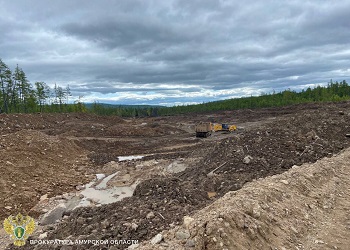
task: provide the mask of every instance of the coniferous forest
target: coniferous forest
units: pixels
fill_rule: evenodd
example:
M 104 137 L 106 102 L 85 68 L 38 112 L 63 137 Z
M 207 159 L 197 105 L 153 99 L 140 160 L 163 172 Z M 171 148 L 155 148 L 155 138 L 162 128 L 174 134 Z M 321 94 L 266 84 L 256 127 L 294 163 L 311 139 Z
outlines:
M 289 89 L 276 93 L 263 94 L 259 96 L 254 96 L 237 98 L 199 104 L 168 107 L 140 105 L 135 106 L 115 105 L 110 105 L 95 103 L 86 105 L 78 99 L 73 102 L 69 99 L 72 97 L 69 85 L 64 88 L 55 84 L 51 89 L 48 84 L 44 82 L 35 82 L 34 85 L 28 80 L 25 73 L 18 65 L 13 71 L 0 59 L 0 111 L 3 113 L 23 113 L 46 112 L 89 112 L 101 115 L 114 115 L 126 117 L 133 117 L 156 116 L 183 114 L 195 112 L 206 112 L 223 110 L 246 109 L 250 109 L 268 107 L 277 107 L 295 104 L 314 102 L 333 102 L 350 100 L 350 87 L 346 80 L 332 82 L 332 80 L 325 86 L 318 86 L 314 88 L 308 88 L 298 92 Z

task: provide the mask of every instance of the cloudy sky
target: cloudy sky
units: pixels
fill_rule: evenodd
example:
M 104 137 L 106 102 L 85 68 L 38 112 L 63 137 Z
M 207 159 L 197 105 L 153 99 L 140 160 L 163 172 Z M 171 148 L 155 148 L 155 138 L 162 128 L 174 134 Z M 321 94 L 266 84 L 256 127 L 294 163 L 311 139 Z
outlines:
M 68 83 L 75 99 L 82 95 L 85 102 L 95 101 L 108 103 L 173 105 L 205 102 L 243 96 L 257 95 L 287 89 L 299 90 L 307 87 L 326 83 L 330 80 L 349 80 L 350 73 L 350 1 L 318 0 L 263 1 L 249 0 L 146 0 L 62 0 L 58 1 L 36 0 L 0 0 L 0 58 L 13 69 L 18 64 L 24 71 L 31 82 L 43 81 L 52 86 L 56 83 L 64 88 Z

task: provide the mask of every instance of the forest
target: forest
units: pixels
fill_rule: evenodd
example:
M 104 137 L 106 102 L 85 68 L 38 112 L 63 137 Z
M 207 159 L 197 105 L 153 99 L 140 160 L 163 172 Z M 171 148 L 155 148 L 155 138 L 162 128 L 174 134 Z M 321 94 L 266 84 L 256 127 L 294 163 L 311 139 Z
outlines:
M 50 88 L 45 82 L 35 82 L 33 86 L 28 79 L 24 71 L 17 65 L 13 72 L 0 58 L 0 109 L 1 113 L 23 113 L 46 112 L 86 112 L 87 110 L 83 103 L 78 100 L 73 103 L 75 104 L 68 104 L 71 93 L 69 85 L 64 88 L 55 84 L 54 88 Z
M 25 72 L 17 65 L 13 72 L 0 58 L 0 113 L 23 113 L 46 112 L 89 112 L 101 115 L 115 115 L 125 117 L 134 117 L 157 116 L 184 114 L 196 112 L 206 112 L 223 110 L 246 109 L 250 109 L 268 107 L 276 107 L 311 102 L 333 102 L 350 100 L 350 87 L 346 80 L 332 82 L 332 80 L 325 86 L 319 86 L 312 88 L 308 88 L 298 92 L 289 89 L 276 93 L 263 94 L 259 96 L 253 96 L 237 98 L 199 104 L 168 107 L 140 105 L 130 106 L 101 104 L 96 102 L 89 104 L 85 104 L 79 99 L 74 101 L 70 100 L 72 96 L 69 85 L 64 88 L 56 84 L 51 89 L 48 84 L 44 82 L 35 82 L 33 86 L 27 78 Z
M 241 109 L 249 109 L 271 107 L 277 107 L 296 104 L 312 102 L 333 102 L 349 100 L 350 98 L 350 87 L 345 79 L 339 82 L 330 80 L 330 82 L 325 86 L 318 86 L 310 89 L 310 87 L 299 92 L 288 89 L 281 92 L 275 93 L 263 94 L 259 96 L 254 96 L 229 99 L 221 101 L 211 102 L 196 105 L 178 106 L 159 109 L 158 114 L 161 115 L 169 115 L 185 113 L 198 112 Z

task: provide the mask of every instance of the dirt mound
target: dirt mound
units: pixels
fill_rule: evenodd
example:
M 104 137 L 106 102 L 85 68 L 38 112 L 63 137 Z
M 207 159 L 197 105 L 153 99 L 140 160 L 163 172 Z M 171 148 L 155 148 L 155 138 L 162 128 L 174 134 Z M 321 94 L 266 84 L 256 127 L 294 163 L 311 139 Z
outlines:
M 143 245 L 137 249 L 186 249 L 191 246 L 195 249 L 348 249 L 350 242 L 350 219 L 349 215 L 350 199 L 350 170 L 348 166 L 350 159 L 350 148 L 335 157 L 323 159 L 313 164 L 308 164 L 294 168 L 285 173 L 247 184 L 241 190 L 228 193 L 222 198 L 197 213 L 183 225 L 162 233 L 165 241 L 159 245 L 155 245 L 148 243 Z
M 345 109 L 332 105 L 325 106 L 316 110 L 304 110 L 296 114 L 289 114 L 277 119 L 272 119 L 263 126 L 248 128 L 242 133 L 232 138 L 225 139 L 219 142 L 213 143 L 212 147 L 206 148 L 199 153 L 205 155 L 203 160 L 181 175 L 182 179 L 187 180 L 190 185 L 201 186 L 205 191 L 216 192 L 220 196 L 229 191 L 237 190 L 242 187 L 245 183 L 255 179 L 284 172 L 292 166 L 315 161 L 324 157 L 329 157 L 338 152 L 342 149 L 350 146 L 350 140 L 345 135 L 350 129 L 350 113 L 339 112 Z M 219 167 L 210 178 L 206 175 L 217 167 Z
M 66 191 L 72 191 L 75 186 L 89 180 L 85 175 L 78 172 L 79 169 L 85 171 L 84 167 L 89 164 L 87 160 L 86 153 L 73 142 L 55 137 L 49 136 L 39 131 L 27 130 L 22 130 L 17 132 L 9 134 L 3 134 L 0 138 L 0 177 L 1 175 L 0 186 L 1 191 L 0 198 L 0 218 L 19 212 L 26 213 L 34 206 L 39 199 L 41 195 L 48 194 L 50 196 L 61 194 Z

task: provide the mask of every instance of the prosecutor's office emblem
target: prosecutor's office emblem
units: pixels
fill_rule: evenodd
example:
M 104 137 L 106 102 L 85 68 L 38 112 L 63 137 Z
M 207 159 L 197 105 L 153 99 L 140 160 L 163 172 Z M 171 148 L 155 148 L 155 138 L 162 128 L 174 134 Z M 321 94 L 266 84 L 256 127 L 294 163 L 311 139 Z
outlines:
M 9 234 L 14 241 L 14 245 L 18 246 L 22 246 L 25 245 L 25 242 L 28 237 L 34 232 L 35 228 L 35 223 L 34 219 L 28 216 L 23 216 L 23 215 L 19 213 L 16 217 L 12 216 L 12 215 L 5 219 L 3 224 L 5 230 L 7 234 Z

